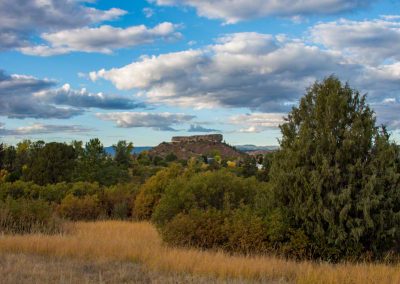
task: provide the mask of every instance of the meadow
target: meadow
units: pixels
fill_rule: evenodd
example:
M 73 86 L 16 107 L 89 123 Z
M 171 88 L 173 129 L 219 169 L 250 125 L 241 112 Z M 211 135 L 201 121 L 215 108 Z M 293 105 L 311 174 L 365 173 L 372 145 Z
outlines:
M 400 283 L 400 265 L 390 265 L 374 263 L 349 263 L 331 264 L 324 262 L 301 261 L 297 262 L 270 256 L 247 256 L 233 255 L 218 251 L 206 251 L 165 246 L 152 223 L 144 222 L 110 221 L 68 223 L 63 233 L 54 235 L 33 234 L 21 235 L 8 235 L 4 234 L 0 236 L 0 259 L 2 276 L 8 274 L 0 283 L 14 283 L 23 275 L 33 283 L 44 282 L 43 278 L 65 283 L 74 283 L 79 275 L 75 270 L 90 266 L 93 275 L 87 277 L 87 283 L 118 283 L 140 282 L 147 283 L 169 283 L 193 283 L 232 282 L 243 283 L 247 282 L 282 283 Z M 31 259 L 39 258 L 37 269 L 29 269 L 32 264 Z M 53 269 L 48 270 L 49 276 L 44 278 L 43 270 L 49 269 L 50 264 Z M 114 267 L 113 277 L 108 271 Z M 9 263 L 10 270 L 4 263 Z

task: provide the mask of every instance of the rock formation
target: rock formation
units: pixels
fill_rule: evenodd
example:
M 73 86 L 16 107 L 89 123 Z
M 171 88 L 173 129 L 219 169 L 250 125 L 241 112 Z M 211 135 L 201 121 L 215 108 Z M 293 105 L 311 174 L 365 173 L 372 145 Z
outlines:
M 247 154 L 246 154 L 223 142 L 223 136 L 220 134 L 213 134 L 211 135 L 180 136 L 172 138 L 171 142 L 164 142 L 149 151 L 149 155 L 154 156 L 164 157 L 171 153 L 175 155 L 180 159 L 188 159 L 191 157 L 197 157 L 204 156 L 211 157 L 217 154 L 226 159 L 244 158 Z

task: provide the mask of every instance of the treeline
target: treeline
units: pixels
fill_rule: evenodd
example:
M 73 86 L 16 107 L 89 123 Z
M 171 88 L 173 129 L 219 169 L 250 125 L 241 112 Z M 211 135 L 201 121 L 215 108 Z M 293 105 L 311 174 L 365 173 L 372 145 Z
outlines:
M 97 182 L 103 185 L 109 185 L 127 181 L 129 180 L 129 168 L 131 164 L 130 152 L 133 148 L 132 144 L 125 141 L 120 141 L 114 146 L 116 153 L 115 158 L 108 155 L 99 139 L 92 139 L 83 146 L 82 141 L 75 141 L 70 144 L 53 142 L 51 143 L 46 143 L 42 141 L 32 142 L 28 140 L 18 143 L 16 147 L 12 146 L 0 145 L 0 157 L 1 177 L 3 181 L 14 181 L 18 180 L 31 181 L 39 185 L 54 184 L 54 183 L 78 181 Z
M 293 108 L 281 128 L 280 150 L 260 161 L 250 159 L 243 161 L 224 161 L 215 155 L 213 164 L 206 164 L 200 159 L 178 161 L 171 155 L 168 160 L 151 157 L 144 153 L 132 159 L 128 143 L 122 142 L 115 158 L 105 155 L 100 143 L 91 141 L 83 147 L 63 144 L 65 148 L 73 147 L 71 162 L 68 154 L 57 156 L 71 165 L 66 172 L 59 170 L 64 164 L 53 161 L 53 153 L 36 166 L 35 149 L 22 163 L 20 158 L 14 158 L 15 164 L 3 163 L 6 177 L 0 184 L 0 230 L 12 232 L 55 231 L 58 219 L 89 220 L 110 218 L 150 220 L 157 226 L 164 241 L 171 245 L 224 250 L 234 253 L 257 254 L 271 253 L 298 259 L 319 259 L 331 261 L 352 260 L 399 260 L 400 252 L 400 151 L 384 127 L 378 127 L 373 112 L 366 103 L 366 98 L 333 76 L 310 87 L 298 106 Z M 265 164 L 263 171 L 257 170 L 256 162 Z M 44 147 L 28 146 L 43 152 Z M 15 157 L 23 151 L 17 146 Z M 57 178 L 60 171 L 68 177 Z M 37 166 L 41 171 L 31 170 Z

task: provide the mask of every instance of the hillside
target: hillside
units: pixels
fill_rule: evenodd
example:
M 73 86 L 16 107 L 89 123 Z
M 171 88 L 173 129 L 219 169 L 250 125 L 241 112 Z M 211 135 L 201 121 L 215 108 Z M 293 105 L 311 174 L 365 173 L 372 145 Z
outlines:
M 157 156 L 164 157 L 171 153 L 177 156 L 178 159 L 187 159 L 191 157 L 199 157 L 204 155 L 209 156 L 214 156 L 216 152 L 223 158 L 227 159 L 230 158 L 245 158 L 247 154 L 238 150 L 235 148 L 223 142 L 222 143 L 223 139 L 222 135 L 200 135 L 196 136 L 178 137 L 173 137 L 171 142 L 164 142 L 155 147 L 149 151 L 149 155 L 153 156 Z

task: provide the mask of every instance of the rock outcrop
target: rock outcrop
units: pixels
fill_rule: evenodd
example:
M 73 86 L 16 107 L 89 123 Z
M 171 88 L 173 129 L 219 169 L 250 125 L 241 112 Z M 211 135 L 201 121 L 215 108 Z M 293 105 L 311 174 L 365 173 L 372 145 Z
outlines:
M 214 134 L 212 135 L 205 135 L 187 136 L 173 137 L 171 142 L 164 142 L 149 151 L 149 155 L 154 156 L 165 157 L 171 153 L 177 156 L 178 159 L 188 159 L 192 157 L 199 157 L 204 156 L 211 157 L 216 154 L 220 155 L 224 159 L 231 159 L 244 158 L 248 155 L 223 142 L 223 136 L 220 134 Z

